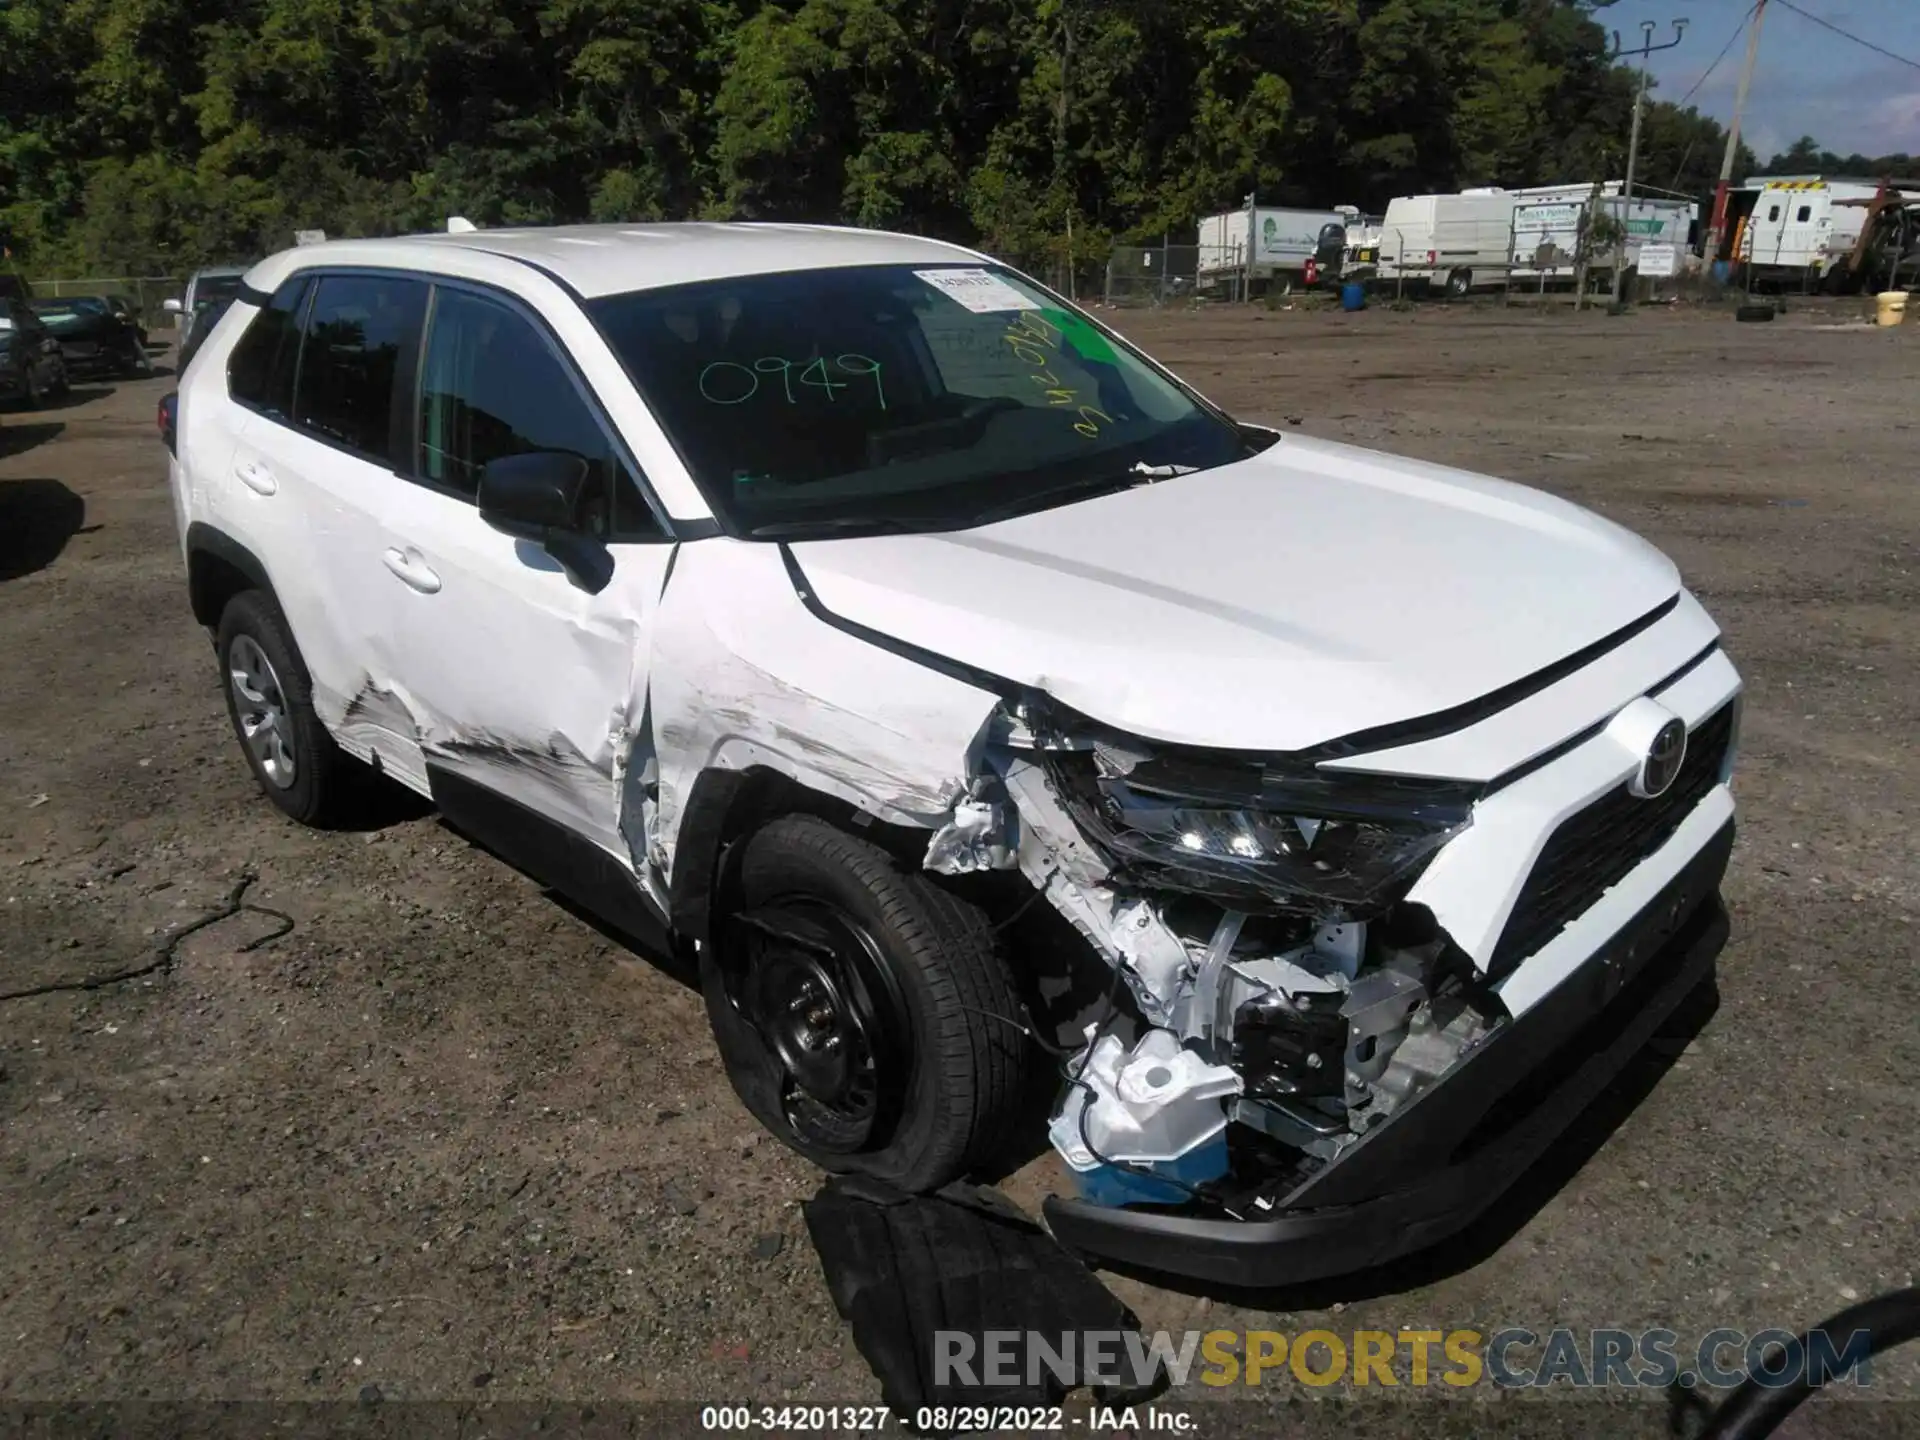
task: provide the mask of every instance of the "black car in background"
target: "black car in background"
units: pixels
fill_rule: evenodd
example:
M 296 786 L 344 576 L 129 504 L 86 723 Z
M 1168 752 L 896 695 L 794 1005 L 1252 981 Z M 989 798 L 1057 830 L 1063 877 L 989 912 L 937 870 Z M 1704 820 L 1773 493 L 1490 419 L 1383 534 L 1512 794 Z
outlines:
M 152 374 L 152 366 L 133 319 L 115 309 L 108 296 L 81 296 L 32 300 L 31 308 L 58 340 L 70 374 L 131 377 Z
M 35 409 L 45 398 L 63 396 L 70 387 L 65 359 L 58 340 L 25 300 L 0 292 L 0 403 L 18 402 Z

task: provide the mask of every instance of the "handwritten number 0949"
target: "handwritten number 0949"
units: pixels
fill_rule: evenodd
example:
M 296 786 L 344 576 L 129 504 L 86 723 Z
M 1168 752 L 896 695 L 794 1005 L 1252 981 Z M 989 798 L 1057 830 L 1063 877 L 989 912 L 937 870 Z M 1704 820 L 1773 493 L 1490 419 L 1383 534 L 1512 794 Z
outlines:
M 817 388 L 831 402 L 836 391 L 847 388 L 849 381 L 833 379 L 824 357 L 800 367 L 785 357 L 769 356 L 755 360 L 751 366 L 729 361 L 713 362 L 702 370 L 699 380 L 700 395 L 710 403 L 726 406 L 743 404 L 757 396 L 764 378 L 777 377 L 787 404 L 798 404 L 804 392 L 795 386 Z M 834 363 L 844 373 L 870 378 L 880 410 L 887 409 L 881 363 L 864 355 L 851 353 L 838 356 Z

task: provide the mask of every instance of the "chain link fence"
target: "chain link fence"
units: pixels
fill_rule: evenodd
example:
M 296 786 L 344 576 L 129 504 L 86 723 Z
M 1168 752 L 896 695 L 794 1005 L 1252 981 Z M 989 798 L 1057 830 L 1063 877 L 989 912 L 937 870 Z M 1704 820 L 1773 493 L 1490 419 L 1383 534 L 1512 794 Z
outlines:
M 1118 245 L 1111 251 L 1105 271 L 1104 302 L 1114 306 L 1154 306 L 1191 301 L 1197 290 L 1200 249 L 1197 245 Z
M 35 298 L 57 298 L 79 296 L 122 296 L 134 306 L 144 326 L 150 331 L 174 324 L 174 318 L 163 310 L 164 299 L 183 297 L 187 278 L 183 276 L 127 277 L 29 278 L 28 283 Z

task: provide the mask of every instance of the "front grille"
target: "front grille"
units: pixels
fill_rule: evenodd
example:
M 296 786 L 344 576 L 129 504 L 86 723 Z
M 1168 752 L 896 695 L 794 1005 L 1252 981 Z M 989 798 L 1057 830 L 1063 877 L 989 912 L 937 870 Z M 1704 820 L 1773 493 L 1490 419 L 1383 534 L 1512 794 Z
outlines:
M 1733 706 L 1731 702 L 1692 730 L 1680 773 L 1664 795 L 1646 800 L 1634 796 L 1624 784 L 1564 821 L 1548 839 L 1509 918 L 1496 948 L 1488 971 L 1498 979 L 1522 959 L 1538 951 L 1665 842 L 1719 780 L 1733 732 Z

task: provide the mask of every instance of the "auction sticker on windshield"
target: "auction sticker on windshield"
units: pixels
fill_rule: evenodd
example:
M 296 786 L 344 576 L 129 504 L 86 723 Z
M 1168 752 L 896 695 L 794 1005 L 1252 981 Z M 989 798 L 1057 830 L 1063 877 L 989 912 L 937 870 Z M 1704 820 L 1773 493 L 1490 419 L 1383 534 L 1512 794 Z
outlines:
M 1004 280 L 985 269 L 943 269 L 915 271 L 916 277 L 955 300 L 969 311 L 982 314 L 1040 309 L 1039 303 L 1022 295 Z

